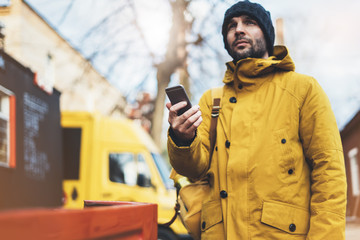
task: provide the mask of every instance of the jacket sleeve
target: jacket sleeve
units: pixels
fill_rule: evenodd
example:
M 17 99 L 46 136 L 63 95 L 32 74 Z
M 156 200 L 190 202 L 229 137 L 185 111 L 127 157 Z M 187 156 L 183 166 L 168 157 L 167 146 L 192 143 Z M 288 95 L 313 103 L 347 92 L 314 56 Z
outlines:
M 307 240 L 321 240 L 330 239 L 345 240 L 345 224 L 346 202 L 347 185 L 345 172 L 344 159 L 339 131 L 328 98 L 315 79 L 311 79 L 307 91 L 303 104 L 300 110 L 300 136 L 303 146 L 306 159 L 309 163 L 311 170 L 311 194 L 310 209 L 311 213 L 310 224 Z
M 209 89 L 201 98 L 199 104 L 202 115 L 203 120 L 198 129 L 196 136 L 190 145 L 191 146 L 178 146 L 171 137 L 169 133 L 167 143 L 169 159 L 172 166 L 176 171 L 176 172 L 193 180 L 199 179 L 205 174 L 208 169 L 209 161 L 209 144 L 210 146 L 209 136 L 211 112 L 211 94 Z

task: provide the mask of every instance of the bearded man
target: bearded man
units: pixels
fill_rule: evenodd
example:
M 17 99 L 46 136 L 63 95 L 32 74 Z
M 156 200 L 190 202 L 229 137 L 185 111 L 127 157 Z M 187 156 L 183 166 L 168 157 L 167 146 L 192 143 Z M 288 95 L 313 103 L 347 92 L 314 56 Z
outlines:
M 295 66 L 285 46 L 274 46 L 274 30 L 269 13 L 261 5 L 247 1 L 240 1 L 232 6 L 226 11 L 222 28 L 222 32 L 225 48 L 234 61 L 228 62 L 223 82 L 223 91 L 215 148 L 210 167 L 209 162 L 210 143 L 209 139 L 212 99 L 210 90 L 205 92 L 198 104 L 178 117 L 177 112 L 187 104 L 183 102 L 173 105 L 167 103 L 169 118 L 168 150 L 171 163 L 176 172 L 195 180 L 207 176 L 210 184 L 210 193 L 203 202 L 201 215 L 201 239 L 212 240 L 230 239 L 247 240 L 316 240 L 345 240 L 346 182 L 342 145 L 336 121 L 327 96 L 314 78 L 294 72 Z

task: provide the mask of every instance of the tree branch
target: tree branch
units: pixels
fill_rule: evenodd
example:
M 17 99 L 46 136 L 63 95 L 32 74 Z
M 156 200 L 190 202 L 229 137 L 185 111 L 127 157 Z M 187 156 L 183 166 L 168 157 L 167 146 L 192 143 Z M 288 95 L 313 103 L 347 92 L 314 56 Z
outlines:
M 71 0 L 63 14 L 57 25 L 58 28 L 65 20 L 73 6 L 76 1 L 77 0 Z
M 154 63 L 155 59 L 155 55 L 151 50 L 146 40 L 143 32 L 137 20 L 138 18 L 134 4 L 132 0 L 128 0 L 128 3 L 133 12 L 134 16 L 134 18 L 133 23 L 136 29 L 137 29 L 144 44 L 149 53 L 150 58 L 151 57 L 153 64 L 156 64 Z
M 107 15 L 98 23 L 87 31 L 84 35 L 81 41 L 83 41 L 96 31 L 98 29 L 103 27 L 110 19 L 118 14 L 128 7 L 127 5 L 123 5 L 117 8 L 112 12 L 108 15 Z

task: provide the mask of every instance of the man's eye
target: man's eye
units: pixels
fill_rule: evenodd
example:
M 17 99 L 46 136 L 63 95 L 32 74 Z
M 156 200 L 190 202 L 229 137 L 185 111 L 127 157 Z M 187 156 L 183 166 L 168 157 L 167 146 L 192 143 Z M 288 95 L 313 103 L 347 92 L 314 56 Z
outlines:
M 245 22 L 245 24 L 250 25 L 257 25 L 257 23 L 256 22 L 252 20 L 249 20 Z
M 232 23 L 228 25 L 228 30 L 233 29 L 231 28 L 236 28 L 236 23 Z

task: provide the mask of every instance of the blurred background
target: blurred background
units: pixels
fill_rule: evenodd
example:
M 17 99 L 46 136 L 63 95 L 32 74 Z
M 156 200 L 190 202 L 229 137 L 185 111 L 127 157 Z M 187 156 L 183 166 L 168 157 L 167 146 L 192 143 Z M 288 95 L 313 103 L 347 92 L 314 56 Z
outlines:
M 72 0 L 53 1 L 39 0 L 27 0 L 33 9 L 47 22 L 103 76 L 122 94 L 128 104 L 126 114 L 132 114 L 130 109 L 138 104 L 139 99 L 154 101 L 155 105 L 145 110 L 145 115 L 154 110 L 156 114 L 150 114 L 148 124 L 157 143 L 163 142 L 158 135 L 160 127 L 164 122 L 162 117 L 164 96 L 163 90 L 165 86 L 182 83 L 191 94 L 193 103 L 196 103 L 204 90 L 220 84 L 225 68 L 224 63 L 230 59 L 223 47 L 222 37 L 220 33 L 224 11 L 236 1 L 215 0 L 209 1 L 201 0 L 185 1 L 157 0 L 153 1 L 139 0 L 120 1 Z M 277 31 L 276 44 L 284 44 L 289 48 L 290 54 L 296 65 L 296 71 L 313 76 L 318 80 L 330 98 L 340 129 L 351 119 L 358 110 L 360 103 L 360 95 L 358 91 L 360 86 L 358 66 L 360 60 L 356 57 L 360 51 L 358 42 L 360 25 L 359 15 L 356 10 L 360 8 L 360 2 L 355 0 L 337 1 L 333 0 L 305 1 L 262 0 L 258 2 L 271 12 L 273 21 Z M 34 40 L 28 39 L 25 46 L 34 50 L 44 47 Z
M 0 60 L 0 103 L 10 107 L 0 108 L 0 116 L 11 124 L 11 114 L 16 105 L 16 132 L 7 131 L 6 153 L 0 163 L 1 181 L 6 182 L 11 176 L 15 179 L 12 183 L 19 184 L 30 179 L 30 183 L 38 183 L 36 191 L 41 195 L 41 182 L 56 182 L 56 200 L 46 203 L 38 199 L 16 204 L 13 199 L 26 196 L 19 193 L 9 197 L 11 204 L 0 202 L 1 209 L 49 205 L 59 207 L 62 193 L 62 182 L 67 170 L 60 171 L 62 159 L 51 156 L 48 144 L 54 140 L 62 142 L 60 131 L 50 134 L 49 127 L 44 127 L 45 122 L 60 124 L 60 114 L 64 111 L 97 113 L 104 117 L 121 120 L 131 119 L 149 134 L 159 152 L 166 158 L 166 132 L 168 128 L 165 87 L 182 84 L 190 95 L 192 103 L 196 104 L 204 91 L 212 87 L 221 86 L 226 62 L 231 60 L 224 48 L 221 32 L 224 11 L 237 1 L 224 0 L 7 0 L 0 0 L 0 46 L 3 54 Z M 360 213 L 360 177 L 358 148 L 360 148 L 360 58 L 360 47 L 358 43 L 360 38 L 360 0 L 320 0 L 314 1 L 256 0 L 270 12 L 276 31 L 275 44 L 287 46 L 298 72 L 315 77 L 327 94 L 335 114 L 343 142 L 349 188 L 347 216 L 350 226 L 347 234 L 356 229 Z M 163 176 L 159 180 L 149 179 L 150 183 L 146 187 L 153 186 L 159 197 L 160 185 L 154 187 L 153 182 L 162 182 L 166 189 L 171 189 L 165 170 L 158 170 Z M 38 88 L 34 89 L 32 85 L 20 90 L 23 82 L 11 82 L 20 73 Z M 151 145 L 141 137 L 137 139 L 153 154 L 145 161 L 157 162 L 160 156 L 147 146 Z M 72 185 L 68 189 L 68 199 L 78 200 L 79 190 Z M 10 186 L 1 186 L 2 191 L 14 192 Z M 16 148 L 11 148 L 12 141 L 16 142 Z M 18 102 L 12 104 L 15 94 Z M 15 64 L 9 71 L 10 62 Z M 12 134 L 17 137 L 11 140 Z M 17 169 L 14 175 L 12 169 Z M 13 71 L 13 75 L 6 74 Z M 15 165 L 15 152 L 17 160 Z

